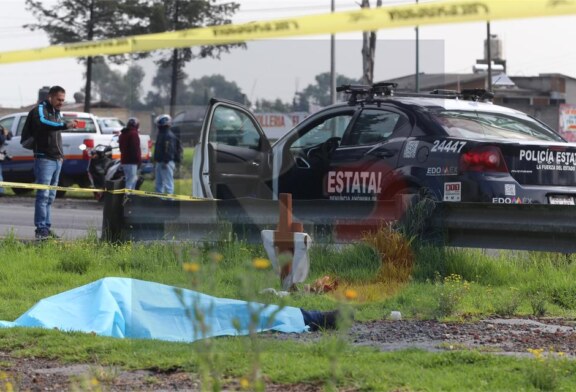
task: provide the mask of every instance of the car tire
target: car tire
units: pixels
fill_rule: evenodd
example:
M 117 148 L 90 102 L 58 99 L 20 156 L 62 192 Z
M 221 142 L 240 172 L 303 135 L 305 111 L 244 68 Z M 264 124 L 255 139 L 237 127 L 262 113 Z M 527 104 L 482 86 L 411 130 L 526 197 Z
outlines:
M 11 188 L 15 195 L 22 195 L 30 193 L 34 190 L 33 189 L 21 188 Z
M 69 187 L 73 185 L 73 180 L 67 176 L 61 176 L 59 181 L 58 186 L 65 187 Z M 66 192 L 67 191 L 63 191 L 59 190 L 56 193 L 56 198 L 62 198 L 65 196 Z

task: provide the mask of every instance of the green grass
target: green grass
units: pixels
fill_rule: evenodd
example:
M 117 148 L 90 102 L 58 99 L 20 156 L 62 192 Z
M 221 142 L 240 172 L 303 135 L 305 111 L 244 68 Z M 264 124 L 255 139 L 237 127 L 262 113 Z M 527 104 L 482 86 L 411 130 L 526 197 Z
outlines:
M 415 264 L 411 281 L 400 285 L 388 285 L 382 292 L 372 293 L 384 287 L 375 280 L 380 262 L 375 251 L 365 245 L 358 244 L 342 248 L 314 247 L 310 253 L 311 269 L 307 284 L 327 274 L 340 282 L 339 291 L 351 287 L 376 300 L 361 300 L 344 305 L 337 295 L 307 295 L 300 292 L 285 300 L 284 304 L 311 309 L 332 309 L 343 306 L 353 306 L 356 320 L 382 319 L 392 310 L 400 310 L 405 318 L 434 318 L 457 320 L 472 316 L 480 318 L 511 308 L 514 315 L 529 315 L 533 313 L 533 299 L 536 294 L 545 301 L 546 315 L 572 317 L 576 316 L 575 287 L 570 278 L 576 276 L 576 262 L 560 254 L 503 252 L 497 258 L 472 250 L 427 248 L 415 249 Z M 41 299 L 107 276 L 131 277 L 194 289 L 221 297 L 267 301 L 281 301 L 257 292 L 266 287 L 279 288 L 279 279 L 270 271 L 255 270 L 250 263 L 254 257 L 266 257 L 262 246 L 223 241 L 212 245 L 150 243 L 104 244 L 92 237 L 73 243 L 46 242 L 38 245 L 21 243 L 9 238 L 0 243 L 0 320 L 13 320 Z M 333 383 L 342 389 L 375 390 L 535 390 L 539 382 L 553 382 L 557 390 L 575 390 L 575 361 L 557 364 L 553 381 L 546 381 L 534 370 L 535 360 L 509 358 L 471 351 L 432 353 L 410 350 L 394 353 L 381 353 L 368 348 L 354 347 L 337 335 L 328 334 L 320 342 L 308 343 L 259 339 L 259 356 L 263 374 L 269 382 L 322 384 Z M 84 362 L 119 366 L 131 369 L 181 370 L 197 373 L 202 366 L 202 342 L 187 344 L 139 340 L 122 340 L 75 333 L 30 329 L 0 329 L 0 349 L 16 356 L 53 358 L 66 362 Z M 241 357 L 251 358 L 250 337 L 212 339 L 211 346 L 214 360 L 224 379 L 237 379 L 249 373 L 251 360 L 237 360 Z M 195 274 L 183 272 L 182 263 L 197 263 L 201 269 Z M 215 254 L 221 255 L 221 261 L 215 262 Z
M 335 376 L 331 370 L 328 355 L 333 340 L 326 338 L 312 345 L 272 340 L 262 340 L 262 371 L 271 382 L 286 384 L 303 383 L 322 386 L 328 378 L 334 378 L 339 388 L 372 391 L 400 390 L 447 391 L 503 391 L 514 390 L 537 391 L 526 375 L 532 372 L 533 360 L 511 358 L 467 351 L 432 353 L 415 350 L 406 350 L 399 352 L 383 353 L 367 348 L 353 348 L 347 345 L 340 351 L 338 371 Z M 70 363 L 77 362 L 95 363 L 105 366 L 118 366 L 130 369 L 153 369 L 161 371 L 173 371 L 178 370 L 196 372 L 200 365 L 198 357 L 194 355 L 194 345 L 148 341 L 134 341 L 110 339 L 75 333 L 61 333 L 49 330 L 0 330 L 0 346 L 11 350 L 14 356 L 49 357 Z M 249 372 L 249 362 L 238 358 L 249 355 L 241 338 L 219 338 L 214 341 L 214 350 L 218 355 L 220 369 L 224 370 L 227 379 L 238 379 Z M 572 390 L 575 385 L 572 375 L 576 368 L 575 363 L 563 362 L 557 368 L 556 390 Z

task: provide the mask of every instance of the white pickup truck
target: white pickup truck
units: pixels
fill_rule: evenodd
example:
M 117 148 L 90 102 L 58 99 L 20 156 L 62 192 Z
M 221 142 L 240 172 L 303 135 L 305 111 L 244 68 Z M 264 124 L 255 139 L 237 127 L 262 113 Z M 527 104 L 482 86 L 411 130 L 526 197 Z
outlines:
M 90 182 L 87 173 L 87 167 L 90 156 L 90 149 L 99 144 L 110 145 L 114 135 L 102 133 L 96 117 L 89 113 L 62 111 L 64 120 L 77 120 L 81 127 L 62 131 L 62 139 L 65 159 L 62 168 L 59 185 L 66 186 L 77 184 L 82 187 L 89 187 Z M 33 152 L 22 147 L 20 143 L 21 134 L 28 112 L 21 112 L 3 116 L 0 120 L 0 125 L 12 132 L 13 138 L 5 143 L 5 149 L 11 160 L 2 161 L 2 168 L 4 181 L 30 183 L 34 182 L 33 159 Z M 151 141 L 148 135 L 140 135 L 142 158 L 144 163 L 150 162 Z M 21 194 L 32 190 L 21 188 L 12 188 L 16 194 Z M 86 146 L 84 150 L 79 149 L 82 144 Z M 115 154 L 114 158 L 119 158 L 119 154 Z

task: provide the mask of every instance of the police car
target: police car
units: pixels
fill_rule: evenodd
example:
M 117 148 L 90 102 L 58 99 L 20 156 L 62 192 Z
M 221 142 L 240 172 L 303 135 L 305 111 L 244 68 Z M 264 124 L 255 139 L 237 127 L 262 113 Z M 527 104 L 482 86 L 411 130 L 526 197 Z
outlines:
M 383 83 L 372 86 L 342 86 L 338 90 L 348 93 L 349 101 L 330 106 L 308 117 L 271 146 L 252 113 L 242 106 L 229 101 L 213 99 L 207 111 L 193 162 L 193 192 L 195 196 L 224 199 L 244 197 L 277 198 L 280 193 L 290 193 L 297 199 L 364 200 L 390 199 L 399 194 L 426 193 L 438 201 L 453 202 L 482 202 L 502 204 L 574 204 L 576 195 L 576 144 L 569 144 L 552 129 L 538 120 L 518 111 L 490 103 L 491 93 L 484 90 L 471 90 L 459 92 L 437 91 L 427 94 L 394 94 L 394 84 Z

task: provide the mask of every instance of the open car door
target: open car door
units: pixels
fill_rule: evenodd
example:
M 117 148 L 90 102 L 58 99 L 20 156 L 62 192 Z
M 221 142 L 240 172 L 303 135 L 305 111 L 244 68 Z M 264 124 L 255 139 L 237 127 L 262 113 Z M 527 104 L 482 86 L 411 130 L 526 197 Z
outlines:
M 234 102 L 223 100 L 211 99 L 203 123 L 199 142 L 195 151 L 193 166 L 193 195 L 198 197 L 224 199 L 233 199 L 243 197 L 271 198 L 270 182 L 271 178 L 271 147 L 268 140 L 256 119 L 249 110 Z

